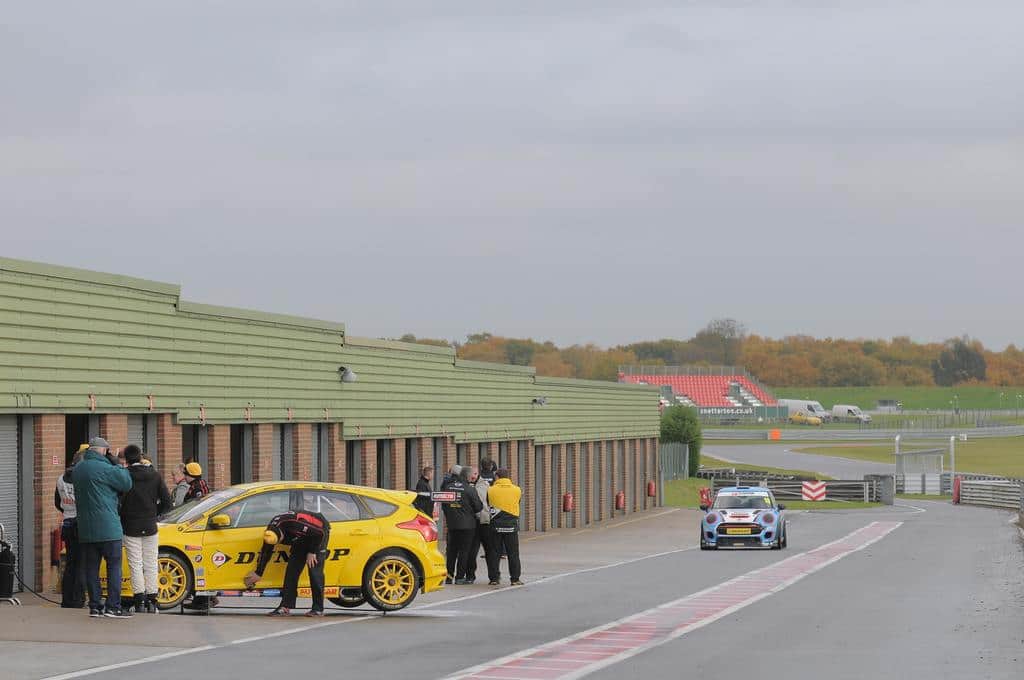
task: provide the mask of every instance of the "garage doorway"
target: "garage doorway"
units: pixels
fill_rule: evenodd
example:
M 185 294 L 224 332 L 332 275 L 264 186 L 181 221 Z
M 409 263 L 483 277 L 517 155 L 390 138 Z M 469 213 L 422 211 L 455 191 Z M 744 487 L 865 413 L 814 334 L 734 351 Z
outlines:
M 88 443 L 91 438 L 99 435 L 99 416 L 92 414 L 73 414 L 65 416 L 65 467 L 70 467 L 74 456 L 81 444 Z

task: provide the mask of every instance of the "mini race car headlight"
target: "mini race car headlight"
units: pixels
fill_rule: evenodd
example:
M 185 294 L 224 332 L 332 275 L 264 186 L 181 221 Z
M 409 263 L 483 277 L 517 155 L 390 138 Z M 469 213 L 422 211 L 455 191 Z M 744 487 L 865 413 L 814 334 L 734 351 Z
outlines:
M 774 514 L 770 512 L 767 512 L 763 514 L 762 513 L 761 518 L 764 523 L 769 525 L 775 522 L 775 518 Z
M 709 525 L 717 523 L 719 521 L 719 517 L 715 513 L 711 513 L 706 516 L 705 520 Z

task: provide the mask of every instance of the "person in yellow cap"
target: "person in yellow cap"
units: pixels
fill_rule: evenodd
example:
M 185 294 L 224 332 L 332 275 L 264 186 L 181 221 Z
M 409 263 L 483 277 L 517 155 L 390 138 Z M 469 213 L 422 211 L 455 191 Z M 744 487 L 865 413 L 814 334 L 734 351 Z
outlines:
M 208 484 L 202 477 L 202 468 L 198 462 L 193 461 L 185 464 L 185 479 L 189 482 L 189 487 L 184 498 L 184 502 L 200 499 L 210 494 L 210 490 Z
M 279 544 L 291 546 L 282 589 L 282 599 L 280 605 L 268 615 L 273 616 L 289 616 L 297 597 L 298 581 L 304 567 L 308 567 L 313 606 L 306 616 L 322 618 L 324 610 L 324 562 L 330 538 L 330 524 L 323 515 L 318 512 L 303 510 L 298 512 L 290 511 L 276 515 L 267 526 L 263 536 L 263 544 L 255 570 L 249 573 L 243 581 L 250 590 L 260 580 L 274 551 L 274 546 Z

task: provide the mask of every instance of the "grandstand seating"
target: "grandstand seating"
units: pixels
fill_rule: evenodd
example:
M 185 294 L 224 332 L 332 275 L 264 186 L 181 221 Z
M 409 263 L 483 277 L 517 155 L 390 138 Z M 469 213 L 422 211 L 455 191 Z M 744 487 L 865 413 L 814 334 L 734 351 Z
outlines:
M 727 407 L 747 405 L 756 406 L 775 406 L 778 402 L 761 387 L 745 376 L 741 375 L 631 375 L 619 374 L 620 381 L 625 382 L 663 386 L 670 386 L 676 395 L 683 395 L 699 407 Z M 741 401 L 731 395 L 731 388 L 732 384 L 738 384 Z

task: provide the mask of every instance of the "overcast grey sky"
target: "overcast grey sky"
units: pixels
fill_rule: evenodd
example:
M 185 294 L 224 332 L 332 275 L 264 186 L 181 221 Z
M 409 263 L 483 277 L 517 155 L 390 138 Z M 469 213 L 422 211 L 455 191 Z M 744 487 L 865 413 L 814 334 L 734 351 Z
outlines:
M 763 335 L 908 336 L 927 341 L 970 332 L 995 348 L 1024 341 L 1021 307 L 1024 204 L 1024 4 L 1017 0 L 813 0 L 588 0 L 528 2 L 246 2 L 6 4 L 0 23 L 0 254 L 181 283 L 185 299 L 344 321 L 353 335 L 459 337 L 473 331 L 605 345 L 657 337 L 689 337 L 712 317 L 733 316 Z

